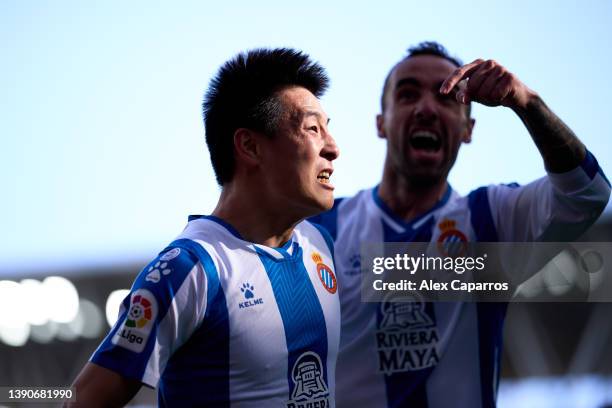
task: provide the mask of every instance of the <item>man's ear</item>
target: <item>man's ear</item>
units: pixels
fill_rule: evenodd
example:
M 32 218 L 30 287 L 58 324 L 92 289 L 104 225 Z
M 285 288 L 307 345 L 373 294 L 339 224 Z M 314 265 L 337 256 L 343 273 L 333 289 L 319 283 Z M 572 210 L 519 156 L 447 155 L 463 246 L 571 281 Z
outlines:
M 252 130 L 244 128 L 240 128 L 235 131 L 233 139 L 237 162 L 245 163 L 251 165 L 255 165 L 259 163 L 261 159 L 261 148 L 259 136 L 260 135 Z
M 384 119 L 383 114 L 378 114 L 376 117 L 376 124 L 378 136 L 380 138 L 386 139 L 386 135 L 384 131 Z
M 471 142 L 472 140 L 472 135 L 473 129 L 475 125 L 475 119 L 471 118 L 469 118 L 469 120 L 467 124 L 466 125 L 466 130 L 462 138 L 462 142 L 467 144 Z

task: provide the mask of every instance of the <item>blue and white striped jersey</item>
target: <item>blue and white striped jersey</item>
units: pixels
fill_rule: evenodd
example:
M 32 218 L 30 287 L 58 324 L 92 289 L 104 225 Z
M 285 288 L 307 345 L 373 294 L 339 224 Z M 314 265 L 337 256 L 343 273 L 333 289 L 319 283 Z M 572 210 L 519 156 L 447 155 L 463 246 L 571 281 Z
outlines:
M 364 190 L 349 198 L 337 199 L 332 210 L 311 220 L 327 228 L 336 242 L 335 260 L 340 282 L 340 297 L 342 312 L 341 343 L 337 369 L 336 404 L 341 408 L 364 407 L 494 407 L 495 403 L 501 354 L 502 332 L 507 303 L 470 303 L 448 302 L 424 303 L 361 303 L 360 248 L 361 243 L 390 242 L 449 242 L 453 241 L 510 242 L 555 241 L 574 240 L 592 224 L 603 210 L 610 194 L 610 185 L 590 152 L 581 166 L 567 173 L 551 174 L 522 187 L 515 185 L 493 185 L 476 189 L 463 198 L 450 188 L 438 204 L 427 213 L 408 223 L 395 216 L 378 197 L 377 188 Z M 393 325 L 398 317 L 409 324 Z
M 340 333 L 340 309 L 333 263 L 333 246 L 330 236 L 307 221 L 297 224 L 290 241 L 280 248 L 272 248 L 244 241 L 234 229 L 216 217 L 192 217 L 183 233 L 139 274 L 128 297 L 123 301 L 118 321 L 91 358 L 92 362 L 130 378 L 138 379 L 148 386 L 158 387 L 159 406 L 280 407 L 334 407 L 335 369 Z

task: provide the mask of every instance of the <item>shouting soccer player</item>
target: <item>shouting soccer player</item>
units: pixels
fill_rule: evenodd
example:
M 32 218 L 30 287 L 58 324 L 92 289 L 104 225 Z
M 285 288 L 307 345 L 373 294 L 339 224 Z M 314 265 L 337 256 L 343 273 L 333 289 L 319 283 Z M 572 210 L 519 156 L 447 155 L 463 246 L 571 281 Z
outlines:
M 159 406 L 220 406 L 263 407 L 334 406 L 335 365 L 339 342 L 340 309 L 332 255 L 332 239 L 304 218 L 330 209 L 333 203 L 332 162 L 340 153 L 328 129 L 328 119 L 318 100 L 329 84 L 324 69 L 301 52 L 289 49 L 261 49 L 240 54 L 224 64 L 211 83 L 203 103 L 206 138 L 217 180 L 222 188 L 220 199 L 211 216 L 192 216 L 183 232 L 148 265 L 135 280 L 129 296 L 123 301 L 118 321 L 75 381 L 77 405 L 86 407 L 126 405 L 142 384 L 158 388 Z
M 464 66 L 437 43 L 421 43 L 391 69 L 383 88 L 381 113 L 377 118 L 378 136 L 386 140 L 387 151 L 381 183 L 350 198 L 337 199 L 333 210 L 313 219 L 328 228 L 336 243 L 336 265 L 341 282 L 342 332 L 337 374 L 337 405 L 344 408 L 361 407 L 491 407 L 495 405 L 506 303 L 413 302 L 409 303 L 361 303 L 360 244 L 376 242 L 528 242 L 573 240 L 588 228 L 604 209 L 610 195 L 610 185 L 594 157 L 563 122 L 550 110 L 538 95 L 498 62 L 478 60 Z M 470 113 L 470 101 L 511 108 L 525 125 L 542 156 L 548 175 L 524 186 L 499 185 L 477 188 L 464 198 L 452 190 L 446 180 L 462 144 L 470 142 L 474 123 Z

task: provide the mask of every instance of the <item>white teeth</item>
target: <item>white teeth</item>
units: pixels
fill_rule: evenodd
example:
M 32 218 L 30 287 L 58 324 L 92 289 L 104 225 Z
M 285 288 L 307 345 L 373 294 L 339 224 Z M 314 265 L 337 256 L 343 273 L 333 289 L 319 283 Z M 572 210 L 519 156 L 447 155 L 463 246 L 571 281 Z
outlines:
M 331 175 L 330 172 L 326 171 L 322 171 L 317 177 L 320 182 L 325 183 L 329 183 L 329 179 Z
M 430 139 L 436 142 L 439 140 L 439 136 L 435 133 L 428 131 L 421 130 L 414 132 L 411 136 L 411 138 L 425 138 Z

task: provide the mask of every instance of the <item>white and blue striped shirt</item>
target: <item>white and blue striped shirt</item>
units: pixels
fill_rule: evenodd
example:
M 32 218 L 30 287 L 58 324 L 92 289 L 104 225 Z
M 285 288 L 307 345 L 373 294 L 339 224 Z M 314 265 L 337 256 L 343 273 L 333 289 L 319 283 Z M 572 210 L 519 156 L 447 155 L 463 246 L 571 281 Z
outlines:
M 363 407 L 374 408 L 401 407 L 494 407 L 499 376 L 503 325 L 507 303 L 469 303 L 447 302 L 402 304 L 361 302 L 360 246 L 365 243 L 388 242 L 429 242 L 450 243 L 454 241 L 509 242 L 563 241 L 574 240 L 592 224 L 603 210 L 610 194 L 610 185 L 593 156 L 588 152 L 582 165 L 566 173 L 549 175 L 522 187 L 515 185 L 494 185 L 476 189 L 463 198 L 450 188 L 436 206 L 410 223 L 396 217 L 378 197 L 377 188 L 363 190 L 351 198 L 337 199 L 332 210 L 311 219 L 327 228 L 336 243 L 335 258 L 339 277 L 342 314 L 341 344 L 337 372 L 336 403 L 341 408 Z M 401 313 L 409 325 L 393 325 L 393 321 Z
M 332 239 L 316 226 L 306 221 L 297 225 L 289 242 L 277 249 L 247 242 L 231 227 L 214 216 L 191 217 L 183 233 L 140 273 L 122 305 L 118 321 L 90 360 L 129 378 L 137 379 L 152 387 L 158 387 L 159 406 L 282 407 L 334 407 L 335 368 L 339 342 L 340 310 L 333 260 Z

